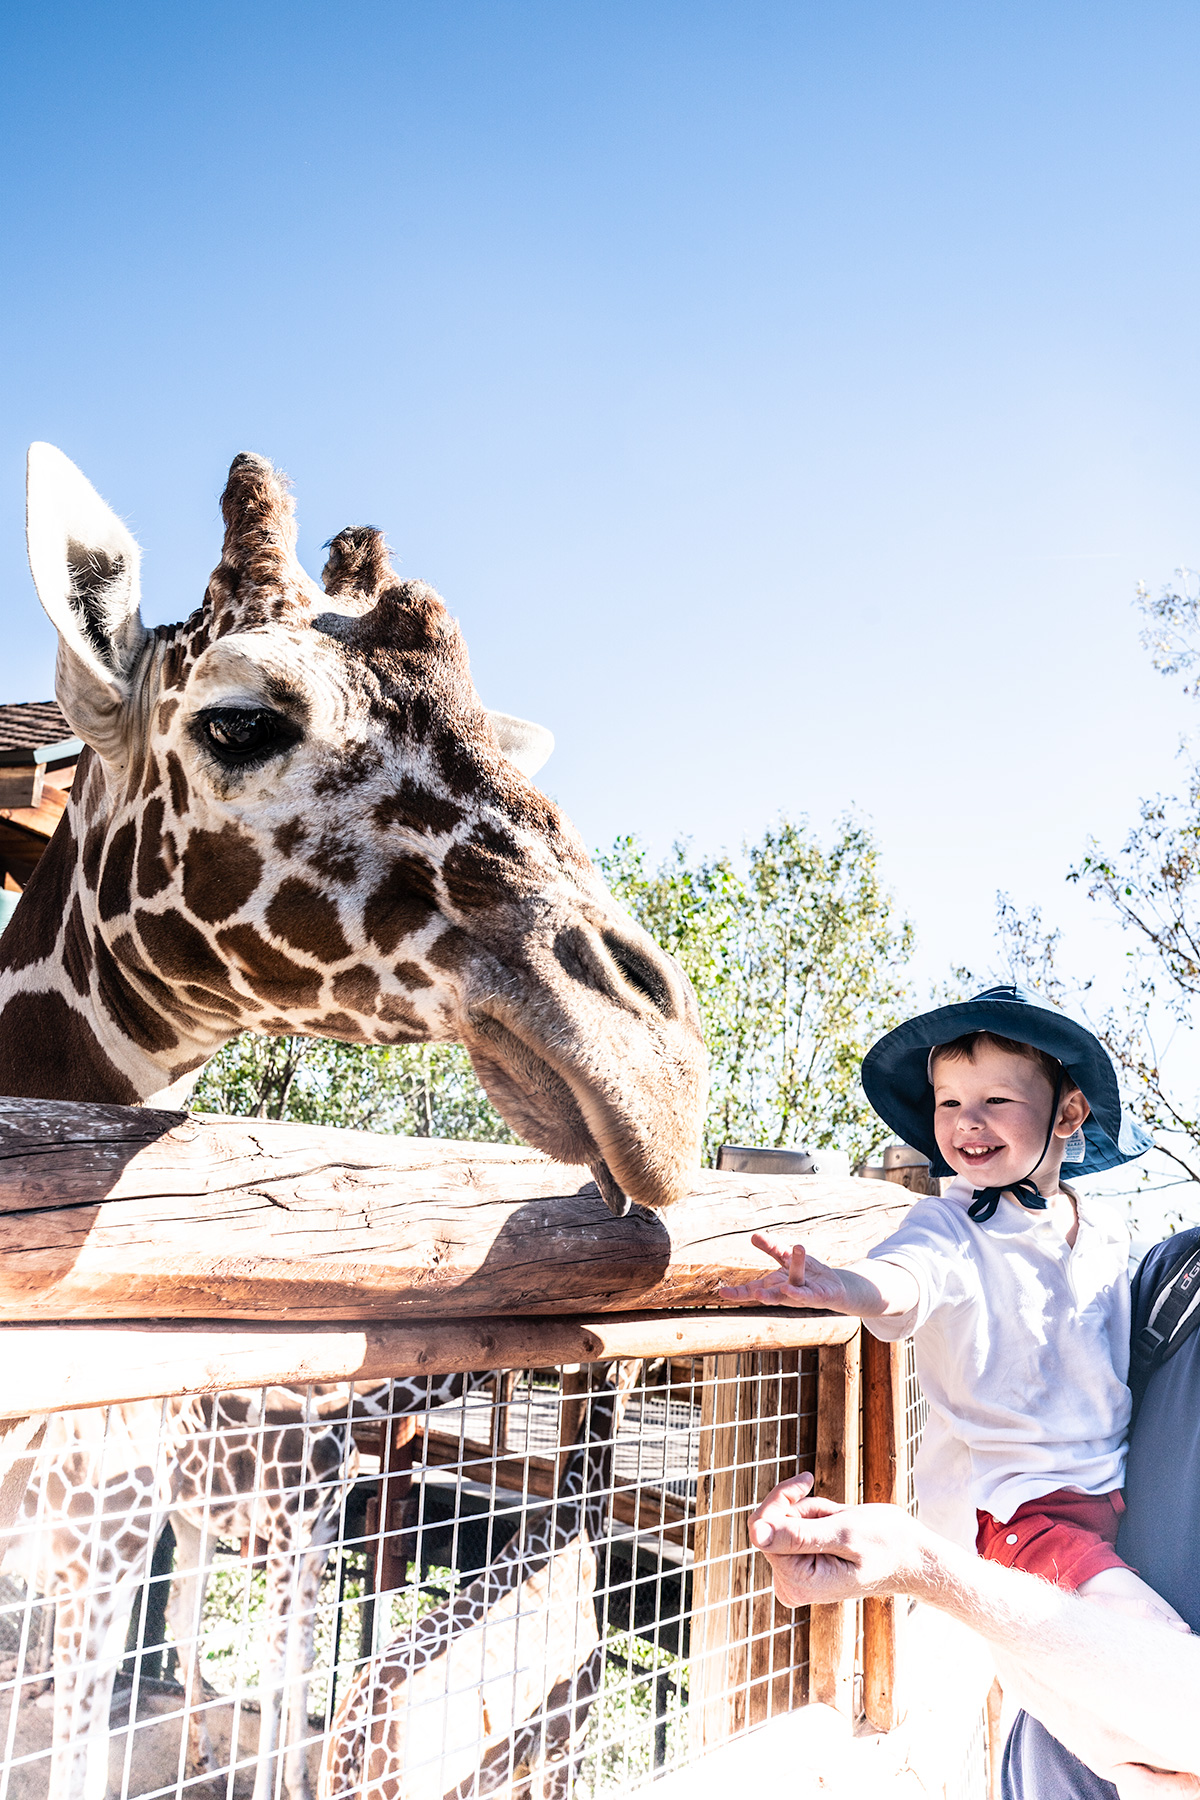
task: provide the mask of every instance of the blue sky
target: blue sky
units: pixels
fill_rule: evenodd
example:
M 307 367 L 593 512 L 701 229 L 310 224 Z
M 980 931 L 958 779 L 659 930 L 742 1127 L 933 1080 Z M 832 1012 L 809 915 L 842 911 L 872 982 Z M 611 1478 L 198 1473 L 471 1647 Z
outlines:
M 49 438 L 75 459 L 143 540 L 146 617 L 177 618 L 197 603 L 220 544 L 217 499 L 229 458 L 246 447 L 269 453 L 294 477 L 306 564 L 350 520 L 385 526 L 405 572 L 434 581 L 463 621 L 487 702 L 546 721 L 559 738 L 545 781 L 594 845 L 634 829 L 660 851 L 679 833 L 706 849 L 733 846 L 785 810 L 827 826 L 849 804 L 875 820 L 888 876 L 920 929 L 922 971 L 988 962 L 996 887 L 1065 921 L 1072 964 L 1102 970 L 1122 949 L 1061 878 L 1090 835 L 1119 839 L 1141 794 L 1171 782 L 1189 706 L 1139 650 L 1132 590 L 1200 557 L 1195 88 L 1200 18 L 1194 6 L 659 3 L 80 5 L 48 4 L 4 11 L 4 266 L 0 274 L 0 699 L 45 698 L 52 688 L 52 643 L 23 563 L 23 454 L 31 437 Z

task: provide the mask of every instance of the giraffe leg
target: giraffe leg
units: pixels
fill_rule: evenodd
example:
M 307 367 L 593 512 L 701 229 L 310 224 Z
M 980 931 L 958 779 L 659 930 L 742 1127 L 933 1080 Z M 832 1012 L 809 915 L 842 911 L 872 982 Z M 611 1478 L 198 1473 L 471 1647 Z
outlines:
M 289 1621 L 285 1636 L 280 1736 L 284 1747 L 283 1791 L 289 1800 L 313 1800 L 308 1765 L 308 1688 L 314 1653 L 314 1634 L 318 1594 L 329 1552 L 329 1542 L 336 1530 L 337 1516 L 318 1521 L 313 1533 L 314 1541 L 300 1558 L 290 1598 Z
M 214 1772 L 216 1767 L 204 1706 L 204 1690 L 200 1667 L 202 1616 L 211 1536 L 179 1513 L 171 1517 L 176 1539 L 176 1571 L 171 1588 L 166 1615 L 177 1653 L 179 1678 L 185 1692 L 186 1735 L 187 1741 L 185 1772 L 189 1777 Z
M 55 1608 L 53 1741 L 49 1800 L 105 1800 L 108 1788 L 110 1732 L 109 1722 L 116 1673 L 124 1657 L 128 1616 L 134 1592 L 144 1573 L 147 1544 L 137 1562 L 126 1564 L 117 1579 L 109 1569 L 107 1579 L 91 1574 L 92 1590 L 59 1591 Z
M 275 1789 L 275 1764 L 280 1742 L 283 1708 L 283 1685 L 287 1663 L 288 1638 L 291 1619 L 291 1558 L 273 1547 L 268 1557 L 266 1571 L 268 1625 L 260 1693 L 260 1722 L 253 1800 L 273 1800 Z

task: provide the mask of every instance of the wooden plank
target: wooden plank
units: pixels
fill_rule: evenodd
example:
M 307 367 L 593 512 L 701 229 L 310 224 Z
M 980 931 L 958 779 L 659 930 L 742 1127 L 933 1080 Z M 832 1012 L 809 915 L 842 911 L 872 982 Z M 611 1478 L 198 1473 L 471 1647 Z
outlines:
M 689 1695 L 688 1714 L 693 1757 L 727 1740 L 736 1729 L 736 1708 L 730 1699 L 729 1684 L 737 1678 L 734 1553 L 736 1537 L 735 1484 L 738 1354 L 706 1357 L 701 1390 L 701 1415 L 690 1630 Z
M 891 1229 L 906 1210 L 906 1192 L 884 1182 L 697 1171 L 692 1195 L 660 1213 L 636 1206 L 622 1220 L 612 1218 L 586 1171 L 553 1164 L 537 1152 L 514 1146 L 448 1143 L 275 1123 L 70 1103 L 0 1099 L 0 1322 L 172 1317 L 303 1321 L 616 1312 L 710 1304 L 720 1283 L 759 1275 L 767 1265 L 749 1239 L 755 1229 L 793 1233 L 829 1262 L 853 1261 Z
M 494 1457 L 479 1446 L 450 1434 L 436 1433 L 422 1434 L 418 1428 L 415 1459 L 429 1466 L 451 1466 L 462 1479 L 542 1499 L 551 1498 L 557 1490 L 559 1475 L 557 1459 L 540 1455 Z M 686 1504 L 673 1495 L 643 1486 L 615 1491 L 610 1508 L 615 1519 L 638 1530 L 660 1532 L 670 1542 L 687 1545 L 692 1540 Z
M 858 1499 L 860 1391 L 860 1349 L 858 1338 L 818 1350 L 818 1409 L 814 1491 L 818 1496 L 850 1504 Z M 857 1607 L 853 1601 L 813 1606 L 810 1611 L 809 1697 L 853 1718 Z
M 863 1395 L 863 1500 L 869 1503 L 902 1504 L 905 1407 L 903 1391 L 903 1345 L 879 1342 L 864 1330 L 861 1340 Z M 902 1722 L 903 1716 L 898 1693 L 898 1635 L 901 1613 L 907 1611 L 907 1599 L 881 1595 L 863 1600 L 863 1703 L 866 1720 L 879 1731 L 890 1731 Z
M 559 1407 L 559 1446 L 557 1462 L 556 1490 L 563 1477 L 574 1443 L 586 1413 L 589 1377 L 586 1365 L 570 1364 L 563 1368 L 561 1378 L 561 1399 Z
M 417 1450 L 417 1418 L 413 1415 L 401 1415 L 388 1421 L 383 1440 L 376 1514 L 378 1529 L 375 1586 L 377 1595 L 397 1590 L 404 1586 L 407 1576 L 408 1549 L 404 1532 L 406 1505 L 412 1490 L 412 1468 Z
M 753 1342 L 766 1348 L 801 1348 L 840 1340 L 858 1331 L 857 1319 L 783 1309 L 726 1310 L 610 1315 L 599 1318 L 485 1318 L 404 1325 L 367 1324 L 346 1328 L 319 1323 L 299 1329 L 273 1324 L 168 1324 L 164 1322 L 51 1326 L 0 1325 L 0 1366 L 7 1372 L 0 1393 L 0 1418 L 243 1387 L 379 1380 L 494 1368 L 523 1368 L 619 1358 L 711 1354 Z

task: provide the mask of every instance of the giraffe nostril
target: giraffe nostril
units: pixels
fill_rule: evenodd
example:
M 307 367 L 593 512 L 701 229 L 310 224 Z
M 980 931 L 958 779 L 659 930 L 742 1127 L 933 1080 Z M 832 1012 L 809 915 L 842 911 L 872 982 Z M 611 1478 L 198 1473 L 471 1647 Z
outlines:
M 666 977 L 642 949 L 631 944 L 611 930 L 601 932 L 601 939 L 626 983 L 645 998 L 667 1017 L 674 1017 L 676 1010 L 673 993 Z

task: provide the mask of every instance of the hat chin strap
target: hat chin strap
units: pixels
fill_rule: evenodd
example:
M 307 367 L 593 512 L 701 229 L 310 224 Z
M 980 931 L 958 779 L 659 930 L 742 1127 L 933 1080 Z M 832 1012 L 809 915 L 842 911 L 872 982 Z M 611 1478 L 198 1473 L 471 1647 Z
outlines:
M 1061 1065 L 1054 1094 L 1049 1124 L 1043 1148 L 1034 1167 L 1026 1177 L 1002 1187 L 990 1187 L 974 1190 L 974 1200 L 967 1210 L 970 1218 L 979 1223 L 989 1222 L 995 1214 L 1004 1192 L 1011 1192 L 1023 1207 L 1029 1210 L 1042 1211 L 1047 1209 L 1048 1201 L 1041 1193 L 1033 1179 L 1034 1174 L 1048 1153 L 1057 1119 L 1063 1081 L 1063 1073 Z

